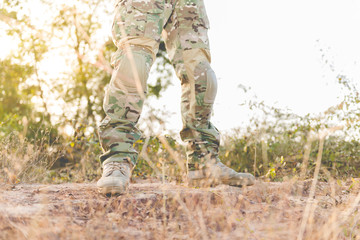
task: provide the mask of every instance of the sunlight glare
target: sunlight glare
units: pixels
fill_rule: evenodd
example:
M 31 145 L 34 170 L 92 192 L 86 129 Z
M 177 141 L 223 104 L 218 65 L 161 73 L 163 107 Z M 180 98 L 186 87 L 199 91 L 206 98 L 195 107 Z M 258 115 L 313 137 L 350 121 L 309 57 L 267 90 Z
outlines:
M 0 48 L 0 60 L 2 60 L 6 58 L 8 56 L 16 49 L 17 43 L 14 39 L 10 36 L 5 35 L 2 31 L 0 34 L 0 43 L 1 41 Z
M 70 137 L 74 135 L 74 130 L 72 126 L 70 125 L 66 125 L 63 129 L 63 131 L 66 135 Z

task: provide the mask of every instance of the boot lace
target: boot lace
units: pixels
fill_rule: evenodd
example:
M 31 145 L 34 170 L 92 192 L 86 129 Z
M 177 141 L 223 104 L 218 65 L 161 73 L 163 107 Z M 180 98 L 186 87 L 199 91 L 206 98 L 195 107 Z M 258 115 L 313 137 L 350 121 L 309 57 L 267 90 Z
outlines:
M 118 170 L 122 175 L 126 175 L 127 166 L 123 163 L 119 162 L 110 162 L 108 163 L 107 163 L 104 169 L 104 176 L 108 177 L 109 176 L 115 171 Z

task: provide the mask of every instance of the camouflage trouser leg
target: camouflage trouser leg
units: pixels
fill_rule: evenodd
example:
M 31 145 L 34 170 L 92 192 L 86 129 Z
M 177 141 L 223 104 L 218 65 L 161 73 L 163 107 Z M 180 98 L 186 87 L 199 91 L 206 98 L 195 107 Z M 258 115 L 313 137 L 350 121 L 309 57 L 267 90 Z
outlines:
M 140 133 L 135 126 L 141 113 L 148 74 L 156 54 L 162 32 L 166 43 L 167 51 L 182 85 L 182 117 L 184 126 L 181 132 L 182 139 L 188 143 L 187 155 L 189 163 L 201 166 L 206 162 L 212 160 L 217 160 L 217 156 L 219 144 L 219 132 L 210 122 L 212 107 L 216 93 L 217 84 L 215 75 L 210 66 L 210 56 L 207 32 L 209 26 L 203 0 L 119 0 L 113 26 L 113 38 L 119 49 L 114 56 L 113 62 L 115 70 L 105 96 L 104 107 L 107 116 L 102 122 L 99 130 L 100 138 L 104 153 L 101 157 L 101 161 L 126 161 L 135 165 L 138 153 L 133 149 L 133 143 L 140 137 Z
M 100 157 L 102 163 L 114 161 L 126 162 L 135 167 L 138 154 L 134 147 L 134 143 L 140 138 L 141 134 L 136 125 L 141 113 L 146 92 L 146 83 L 150 69 L 155 58 L 160 40 L 162 28 L 162 17 L 158 14 L 145 14 L 139 4 L 139 0 L 119 0 L 116 7 L 114 20 L 112 30 L 114 42 L 119 50 L 112 56 L 112 63 L 114 70 L 110 83 L 106 91 L 103 107 L 106 114 L 105 118 L 101 123 L 99 129 L 100 142 L 104 152 Z
M 220 139 L 220 135 L 218 131 L 210 121 L 214 101 L 216 96 L 217 86 L 217 80 L 215 74 L 210 65 L 211 60 L 207 33 L 209 24 L 203 0 L 178 0 L 173 14 L 169 20 L 170 24 L 165 27 L 164 37 L 168 53 L 177 74 L 181 81 L 182 90 L 181 105 L 183 128 L 180 133 L 182 140 L 187 143 L 187 159 L 189 168 L 200 168 L 210 161 L 218 161 L 218 152 Z
M 108 161 L 125 161 L 134 166 L 137 158 L 137 153 L 133 147 L 134 143 L 139 139 L 141 135 L 139 130 L 135 126 L 140 116 L 143 104 L 147 77 L 153 61 L 152 55 L 145 50 L 132 47 L 130 55 L 120 48 L 114 56 L 114 64 L 115 68 L 109 85 L 106 90 L 104 102 L 103 106 L 107 116 L 101 123 L 99 129 L 99 133 L 104 153 L 100 158 L 101 162 Z M 138 76 L 134 77 L 132 70 L 132 62 L 136 67 Z

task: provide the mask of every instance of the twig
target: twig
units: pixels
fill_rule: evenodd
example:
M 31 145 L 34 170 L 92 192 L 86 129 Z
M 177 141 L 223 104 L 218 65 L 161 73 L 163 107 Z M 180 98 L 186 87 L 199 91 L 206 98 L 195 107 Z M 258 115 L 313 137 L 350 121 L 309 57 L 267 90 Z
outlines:
M 23 231 L 23 228 L 19 226 L 10 220 L 10 219 L 7 215 L 7 218 L 9 222 L 9 224 L 21 232 L 25 238 L 26 239 L 28 239 L 29 235 L 24 229 Z
M 299 233 L 297 239 L 297 240 L 301 240 L 303 239 L 307 223 L 310 215 L 310 211 L 312 207 L 312 200 L 314 197 L 320 168 L 321 164 L 322 154 L 323 150 L 324 142 L 326 136 L 324 133 L 320 138 L 319 149 L 317 157 L 316 166 L 314 174 L 314 178 L 312 182 L 312 186 L 311 187 L 310 192 L 305 209 L 302 220 Z
M 304 179 L 305 178 L 308 166 L 308 162 L 310 157 L 311 149 L 311 145 L 314 140 L 313 133 L 314 132 L 309 132 L 308 134 L 307 141 L 304 147 L 304 154 L 303 161 L 301 169 L 300 179 Z
M 155 165 L 150 159 L 147 153 L 146 152 L 147 148 L 150 138 L 151 137 L 147 137 L 145 140 L 145 142 L 143 146 L 142 150 L 139 155 L 139 157 L 143 157 L 144 159 L 155 172 L 157 176 L 160 176 L 161 174 L 157 167 Z
M 193 233 L 194 236 L 193 237 L 195 236 L 195 231 L 196 233 L 195 228 L 197 226 L 199 226 L 199 223 L 195 222 L 192 216 L 190 211 L 180 197 L 179 193 L 178 192 L 175 196 L 176 201 L 178 202 L 187 215 L 189 220 L 192 224 L 193 228 L 188 229 Z M 202 236 L 205 237 L 207 236 Z
M 306 227 L 310 214 L 311 207 L 312 203 L 311 202 L 315 195 L 315 192 L 318 179 L 319 171 L 320 171 L 322 155 L 325 138 L 330 134 L 338 130 L 344 129 L 343 128 L 343 126 L 338 126 L 327 129 L 326 129 L 316 135 L 318 136 L 320 141 L 319 143 L 319 147 L 316 164 L 314 175 L 314 177 L 310 191 L 310 192 L 301 223 L 300 230 L 298 235 L 297 240 L 301 240 L 303 239 Z M 310 136 L 309 140 L 312 140 L 311 136 Z M 360 193 L 359 195 L 359 202 L 360 200 Z
M 169 145 L 167 141 L 163 136 L 159 135 L 158 137 L 160 141 L 164 146 L 167 151 L 168 151 L 171 156 L 177 163 L 182 171 L 185 172 L 186 170 L 184 166 L 184 165 L 183 161 L 180 160 L 178 155 Z

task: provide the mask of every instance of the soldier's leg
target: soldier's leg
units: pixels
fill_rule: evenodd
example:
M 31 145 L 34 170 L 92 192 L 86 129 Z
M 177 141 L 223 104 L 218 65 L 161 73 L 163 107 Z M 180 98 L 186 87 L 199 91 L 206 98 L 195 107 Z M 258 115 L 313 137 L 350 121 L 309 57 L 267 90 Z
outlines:
M 171 23 L 165 28 L 164 37 L 169 56 L 175 68 L 176 73 L 181 81 L 182 91 L 181 108 L 182 112 L 183 128 L 180 134 L 183 141 L 187 142 L 187 158 L 189 166 L 200 165 L 204 165 L 204 161 L 217 161 L 218 150 L 219 146 L 219 132 L 210 121 L 212 111 L 212 107 L 215 99 L 217 88 L 217 82 L 215 74 L 210 65 L 211 60 L 207 33 L 209 25 L 203 0 L 195 0 L 189 1 L 183 0 L 179 0 L 176 5 L 175 10 L 171 18 Z
M 140 0 L 120 0 L 116 8 L 114 21 L 112 30 L 114 42 L 118 48 L 112 59 L 114 70 L 109 86 L 107 87 L 103 106 L 106 114 L 105 118 L 101 123 L 99 129 L 100 142 L 104 152 L 100 159 L 103 165 L 109 162 L 127 162 L 131 167 L 135 166 L 138 153 L 133 148 L 134 143 L 139 139 L 141 134 L 135 126 L 140 116 L 146 92 L 146 83 L 150 69 L 157 53 L 161 35 L 163 18 L 163 5 L 154 3 L 157 2 L 161 3 L 162 0 L 138 1 Z
M 133 47 L 131 49 L 136 70 L 140 84 L 137 87 L 134 75 L 131 69 L 131 59 L 128 54 L 124 53 L 124 50 L 119 50 L 116 54 L 117 59 L 111 81 L 105 92 L 105 97 L 103 105 L 106 115 L 99 128 L 99 134 L 104 153 L 100 158 L 101 162 L 118 161 L 126 161 L 134 166 L 136 161 L 137 153 L 133 148 L 134 142 L 139 139 L 141 134 L 135 126 L 140 116 L 144 100 L 146 81 L 150 67 L 153 61 L 151 54 L 143 50 L 138 50 Z
M 238 173 L 222 164 L 218 156 L 220 139 L 219 132 L 210 121 L 213 104 L 215 100 L 217 89 L 217 80 L 215 74 L 210 65 L 211 60 L 207 33 L 209 25 L 203 0 L 178 0 L 173 14 L 169 22 L 171 23 L 165 29 L 164 36 L 169 56 L 181 81 L 182 91 L 181 108 L 182 112 L 183 128 L 180 134 L 183 141 L 187 142 L 188 180 L 200 181 L 206 184 L 221 183 L 233 185 L 249 185 L 254 183 L 252 174 Z

